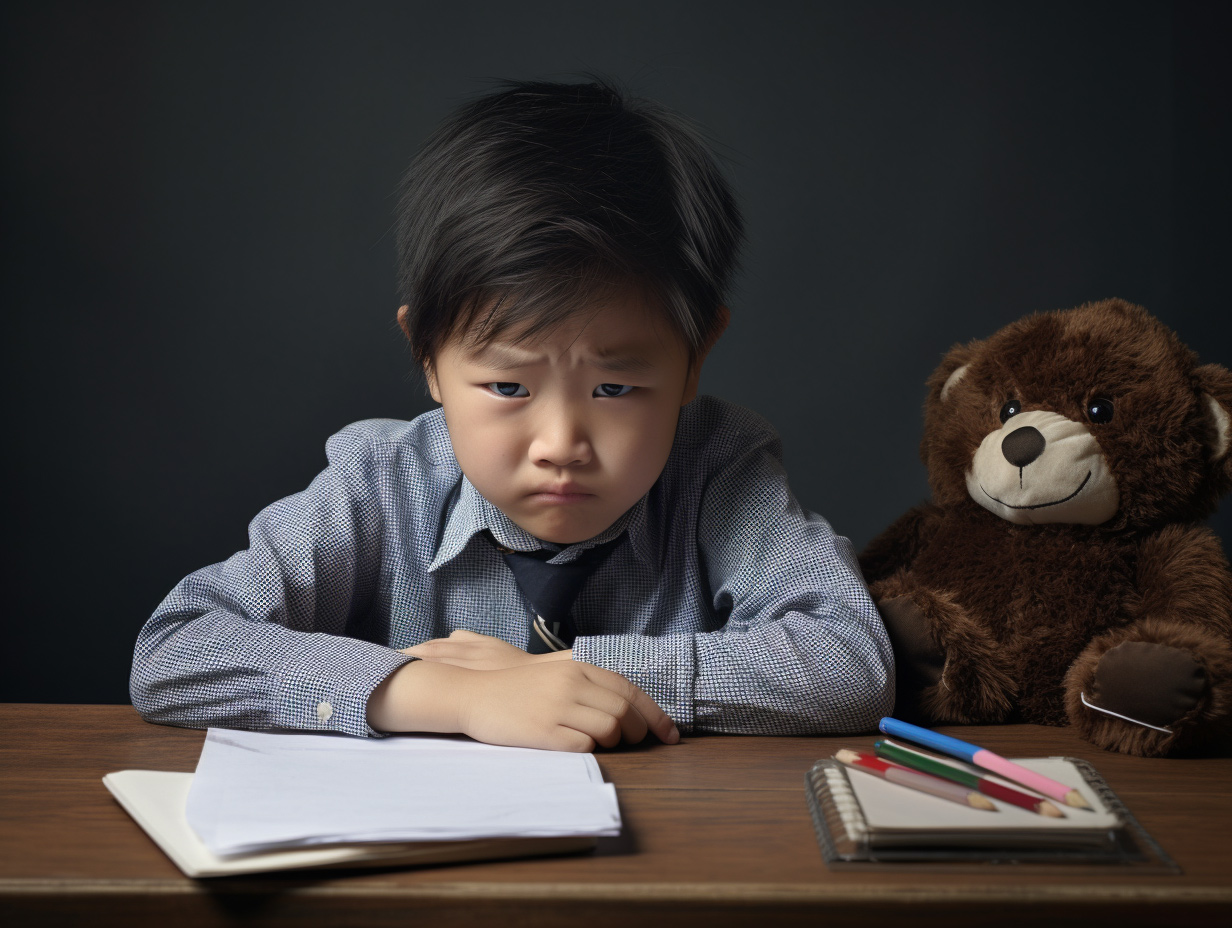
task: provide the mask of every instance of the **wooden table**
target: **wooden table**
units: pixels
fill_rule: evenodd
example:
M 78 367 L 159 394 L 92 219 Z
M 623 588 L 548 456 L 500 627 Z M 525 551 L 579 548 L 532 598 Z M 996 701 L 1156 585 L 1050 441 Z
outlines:
M 574 856 L 381 871 L 281 874 L 201 881 L 187 880 L 112 799 L 99 778 L 118 769 L 193 770 L 204 732 L 149 725 L 127 706 L 0 705 L 0 916 L 6 925 L 135 924 L 182 928 L 200 924 L 453 926 L 475 924 L 635 928 L 669 921 L 674 925 L 938 925 L 985 921 L 999 925 L 1138 924 L 1198 925 L 1226 921 L 1232 911 L 1232 758 L 1149 760 L 1104 753 L 1078 740 L 1069 730 L 1029 726 L 946 729 L 1011 757 L 1066 754 L 1091 760 L 1146 828 L 1185 871 L 1180 876 L 1007 867 L 990 873 L 836 872 L 825 868 L 805 805 L 803 777 L 814 761 L 844 747 L 869 748 L 872 735 L 835 738 L 690 737 L 676 747 L 657 744 L 598 753 L 605 776 L 617 786 L 624 822 L 622 837 L 601 840 L 597 852 Z

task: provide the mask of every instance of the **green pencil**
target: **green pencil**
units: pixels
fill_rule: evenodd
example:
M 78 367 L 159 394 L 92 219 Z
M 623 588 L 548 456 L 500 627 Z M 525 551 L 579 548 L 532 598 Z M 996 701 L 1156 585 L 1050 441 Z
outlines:
M 1048 800 L 1026 794 L 991 781 L 977 774 L 957 768 L 931 757 L 884 740 L 875 743 L 874 748 L 876 755 L 909 768 L 959 783 L 989 796 L 1049 817 L 1063 818 L 1064 814 Z

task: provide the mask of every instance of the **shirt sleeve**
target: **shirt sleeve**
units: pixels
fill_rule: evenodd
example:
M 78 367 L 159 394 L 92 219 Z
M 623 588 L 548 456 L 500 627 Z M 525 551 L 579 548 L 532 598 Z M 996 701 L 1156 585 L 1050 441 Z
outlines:
M 329 464 L 307 489 L 267 506 L 249 525 L 249 547 L 221 562 L 194 572 L 177 585 L 140 630 L 129 685 L 134 706 L 147 721 L 191 727 L 274 728 L 327 730 L 363 736 L 379 736 L 366 722 L 367 700 L 373 690 L 394 670 L 413 659 L 388 647 L 353 636 L 379 581 L 382 524 L 369 445 L 351 426 L 331 438 L 326 447 Z
M 803 510 L 789 489 L 777 436 L 767 428 L 714 473 L 702 493 L 697 516 L 697 545 L 715 616 L 727 618 L 718 630 L 685 635 L 584 637 L 574 648 L 575 657 L 625 674 L 654 697 L 684 731 L 794 735 L 867 731 L 893 708 L 893 657 L 884 626 L 863 582 L 851 544 L 817 514 Z

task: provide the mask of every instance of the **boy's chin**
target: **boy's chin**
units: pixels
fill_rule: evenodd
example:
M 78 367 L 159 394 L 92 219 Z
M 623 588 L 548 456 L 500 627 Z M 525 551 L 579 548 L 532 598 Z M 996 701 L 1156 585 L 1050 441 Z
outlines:
M 511 516 L 511 520 L 521 528 L 539 540 L 559 545 L 570 545 L 586 541 L 601 534 L 613 525 L 616 520 L 580 520 L 572 521 L 541 519 L 518 519 Z
M 610 527 L 610 523 L 595 530 L 559 531 L 555 531 L 547 529 L 542 529 L 538 531 L 523 526 L 528 532 L 539 540 L 559 545 L 570 545 L 586 541 L 597 536 Z

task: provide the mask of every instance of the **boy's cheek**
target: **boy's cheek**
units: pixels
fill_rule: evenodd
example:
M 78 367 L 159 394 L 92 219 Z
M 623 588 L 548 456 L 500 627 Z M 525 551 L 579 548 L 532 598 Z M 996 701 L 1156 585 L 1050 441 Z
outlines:
M 508 473 L 517 467 L 524 454 L 523 443 L 497 422 L 477 422 L 459 423 L 449 431 L 456 457 L 469 478 L 473 475 L 467 471 L 473 470 L 487 474 Z
M 636 472 L 643 480 L 648 474 L 651 484 L 657 478 L 667 460 L 673 445 L 678 417 L 658 415 L 644 417 L 624 425 L 609 444 L 609 459 L 621 459 L 625 463 L 621 470 Z

